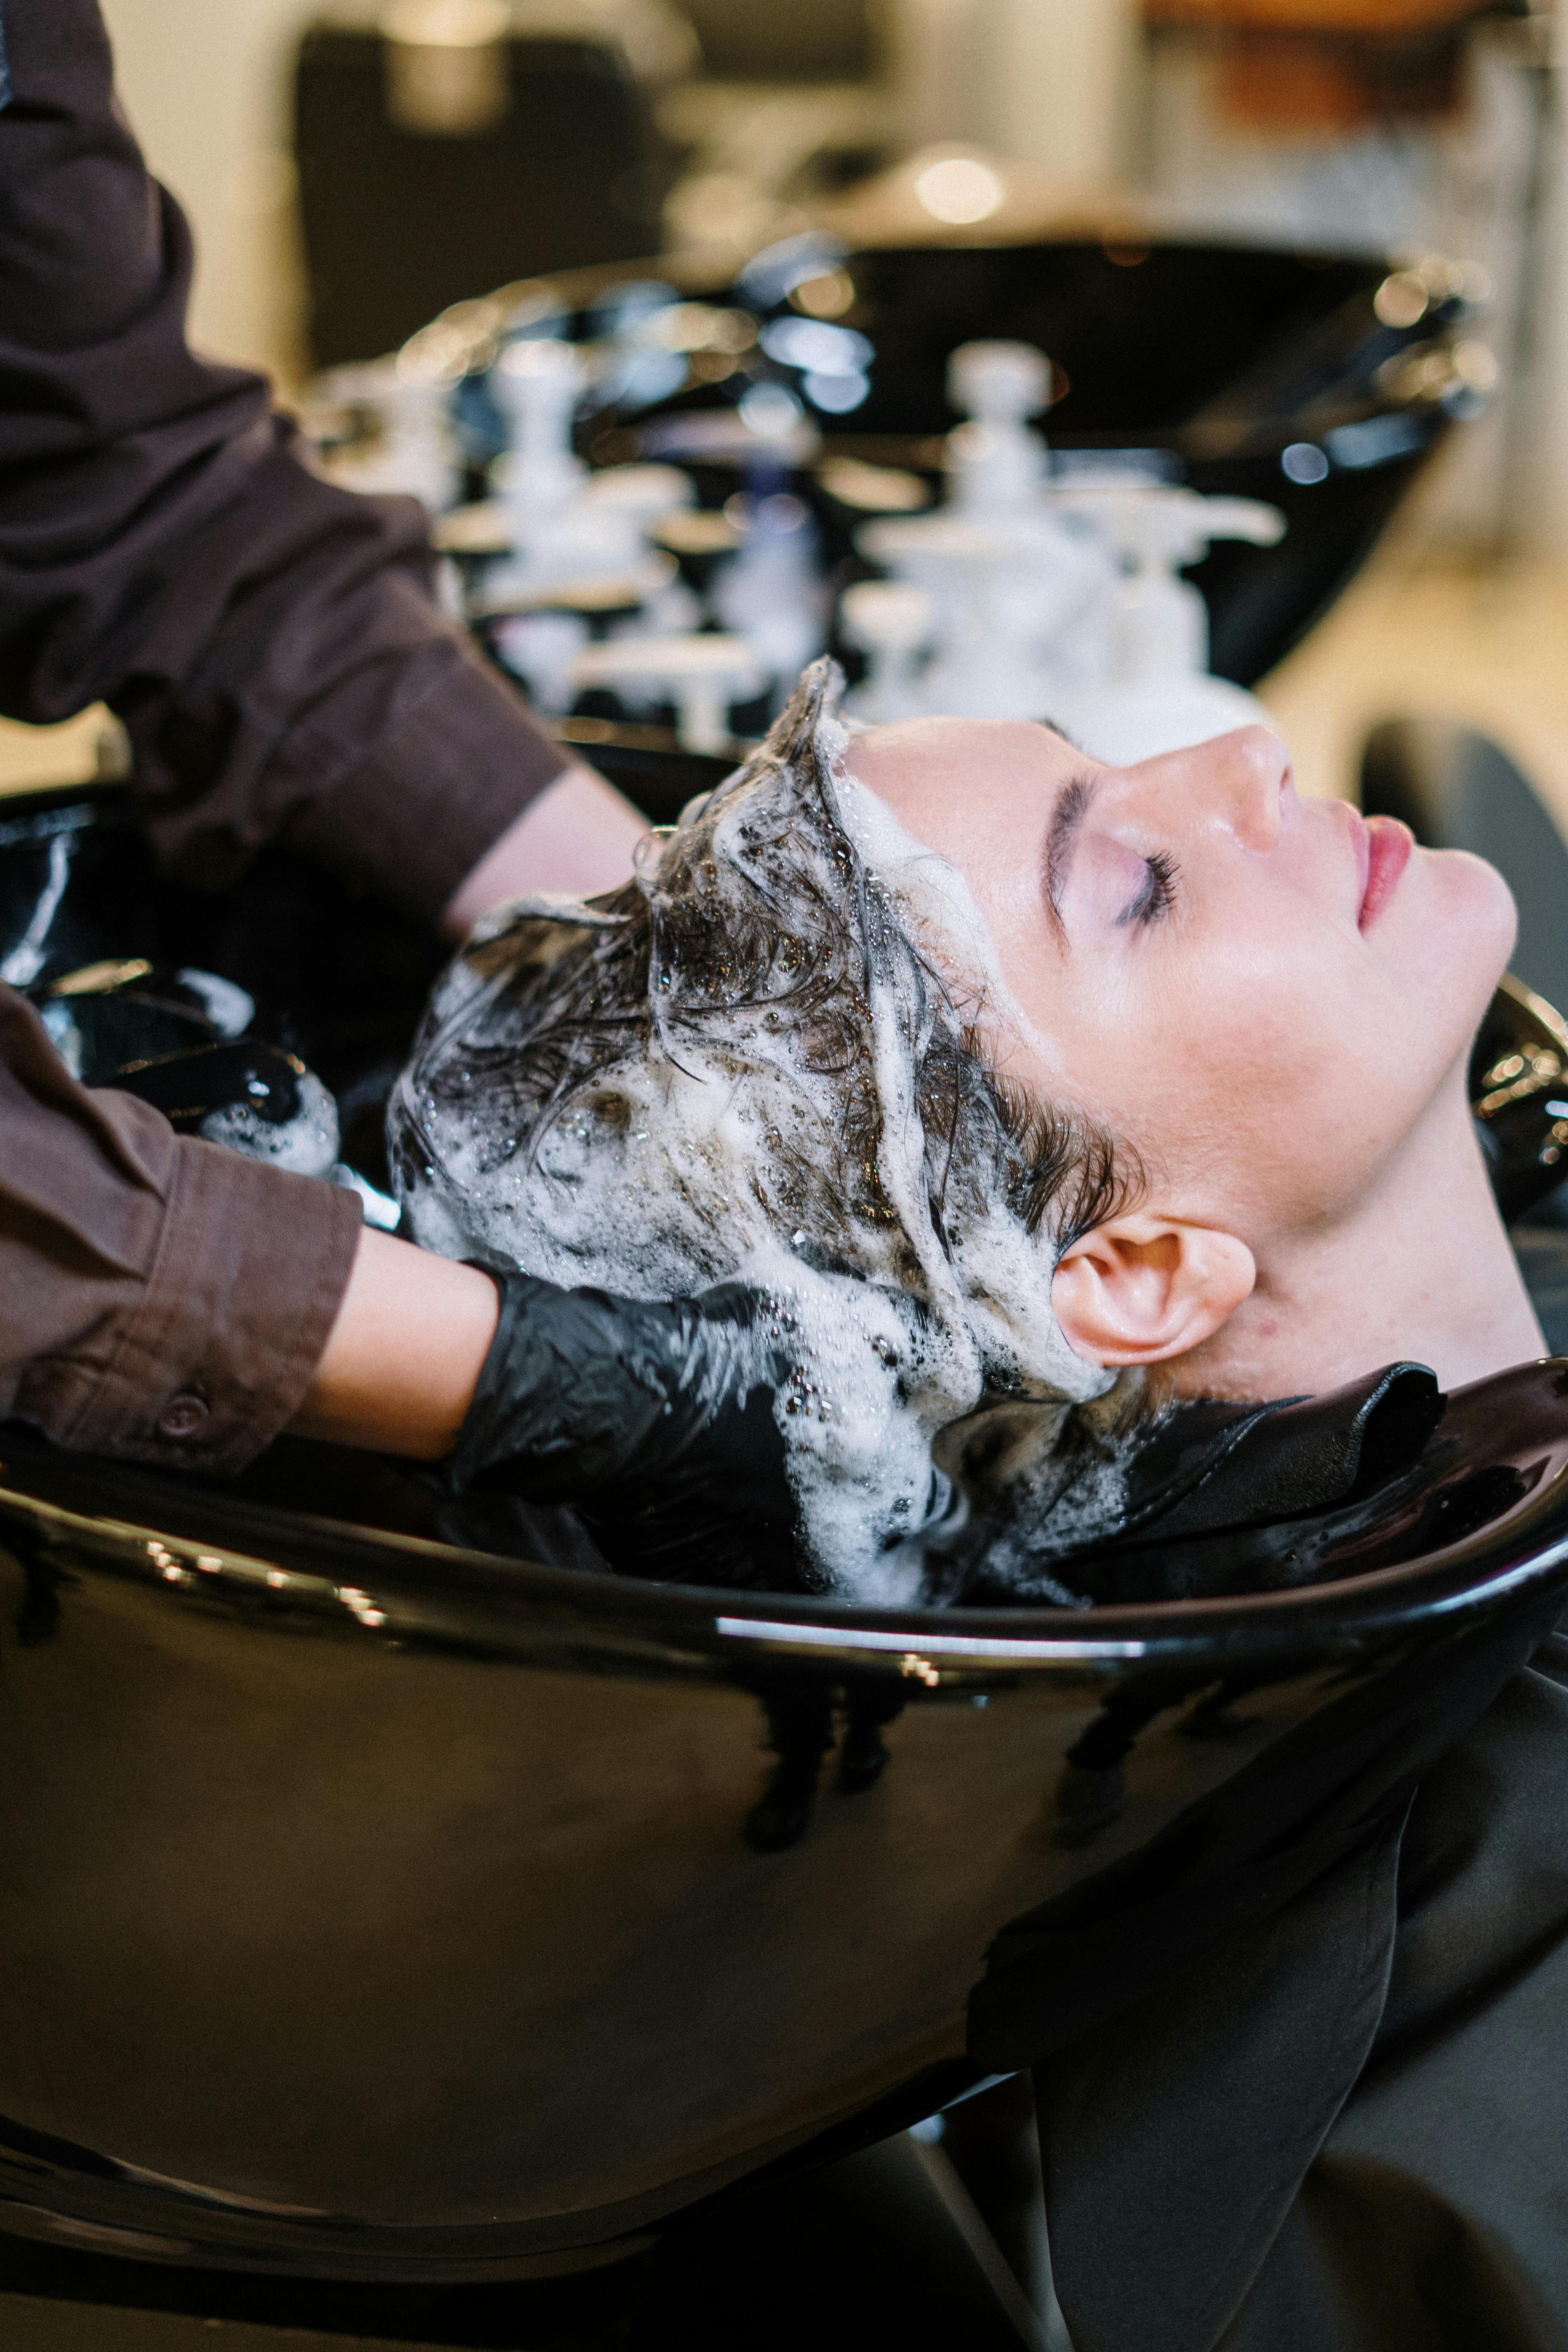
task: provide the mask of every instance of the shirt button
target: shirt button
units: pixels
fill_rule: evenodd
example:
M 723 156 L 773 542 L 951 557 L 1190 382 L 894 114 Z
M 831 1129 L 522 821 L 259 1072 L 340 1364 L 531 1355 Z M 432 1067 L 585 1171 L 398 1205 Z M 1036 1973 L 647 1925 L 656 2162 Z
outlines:
M 177 1394 L 164 1409 L 158 1422 L 159 1433 L 173 1439 L 183 1439 L 192 1436 L 202 1427 L 208 1416 L 208 1407 L 199 1396 L 188 1391 Z

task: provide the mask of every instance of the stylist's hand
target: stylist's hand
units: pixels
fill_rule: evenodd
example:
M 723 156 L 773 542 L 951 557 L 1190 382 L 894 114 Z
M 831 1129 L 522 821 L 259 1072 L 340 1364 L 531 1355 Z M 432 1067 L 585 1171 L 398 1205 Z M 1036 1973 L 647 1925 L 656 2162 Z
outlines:
M 530 1500 L 577 1505 L 614 1565 L 632 1572 L 701 1581 L 776 1581 L 787 1551 L 795 1512 L 775 1410 L 775 1390 L 788 1370 L 773 1311 L 763 1296 L 734 1282 L 673 1304 L 637 1301 L 514 1275 L 500 1279 L 500 1318 L 450 1466 L 454 1484 L 497 1486 Z

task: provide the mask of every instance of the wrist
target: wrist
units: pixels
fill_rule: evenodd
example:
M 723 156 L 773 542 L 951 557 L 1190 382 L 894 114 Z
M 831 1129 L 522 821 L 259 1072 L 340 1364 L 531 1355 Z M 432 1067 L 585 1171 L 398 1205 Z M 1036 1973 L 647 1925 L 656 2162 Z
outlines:
M 455 1448 L 496 1330 L 500 1303 L 495 1281 L 478 1268 L 431 1255 L 368 1227 L 362 1233 L 350 1280 L 309 1391 L 290 1427 L 300 1433 L 430 1461 L 444 1459 Z
M 630 879 L 632 851 L 647 828 L 646 819 L 612 785 L 584 763 L 574 761 L 547 784 L 496 841 L 455 891 L 441 918 L 441 928 L 450 939 L 464 939 L 482 915 L 513 898 L 535 893 L 556 893 L 581 898 L 613 890 Z

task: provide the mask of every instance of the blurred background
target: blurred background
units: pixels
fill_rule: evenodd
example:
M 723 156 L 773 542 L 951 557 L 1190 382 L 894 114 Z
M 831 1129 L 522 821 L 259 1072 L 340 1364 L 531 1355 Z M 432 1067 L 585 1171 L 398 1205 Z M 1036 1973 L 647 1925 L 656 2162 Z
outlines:
M 1527 768 L 1563 822 L 1568 816 L 1568 194 L 1555 8 L 1519 0 L 104 0 L 128 112 L 152 162 L 193 216 L 199 257 L 191 331 L 200 348 L 269 370 L 286 400 L 319 394 L 322 371 L 385 353 L 450 303 L 575 266 L 673 253 L 731 277 L 748 253 L 825 228 L 851 247 L 1091 236 L 1136 259 L 1152 237 L 1412 266 L 1439 255 L 1464 272 L 1468 422 L 1435 453 L 1371 554 L 1302 641 L 1255 684 L 1289 734 L 1308 790 L 1352 793 L 1368 729 L 1409 709 L 1483 727 Z M 92 723 L 46 746 L 8 730 L 0 762 L 75 774 Z

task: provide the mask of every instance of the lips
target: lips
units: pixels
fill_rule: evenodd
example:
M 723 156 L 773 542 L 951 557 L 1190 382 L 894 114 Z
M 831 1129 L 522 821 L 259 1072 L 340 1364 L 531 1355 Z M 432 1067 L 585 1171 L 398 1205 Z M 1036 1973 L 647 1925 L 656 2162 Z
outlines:
M 1363 933 L 1375 922 L 1395 892 L 1415 845 L 1409 828 L 1393 818 L 1376 816 L 1362 821 L 1360 845 L 1364 853 L 1364 877 L 1357 926 Z

